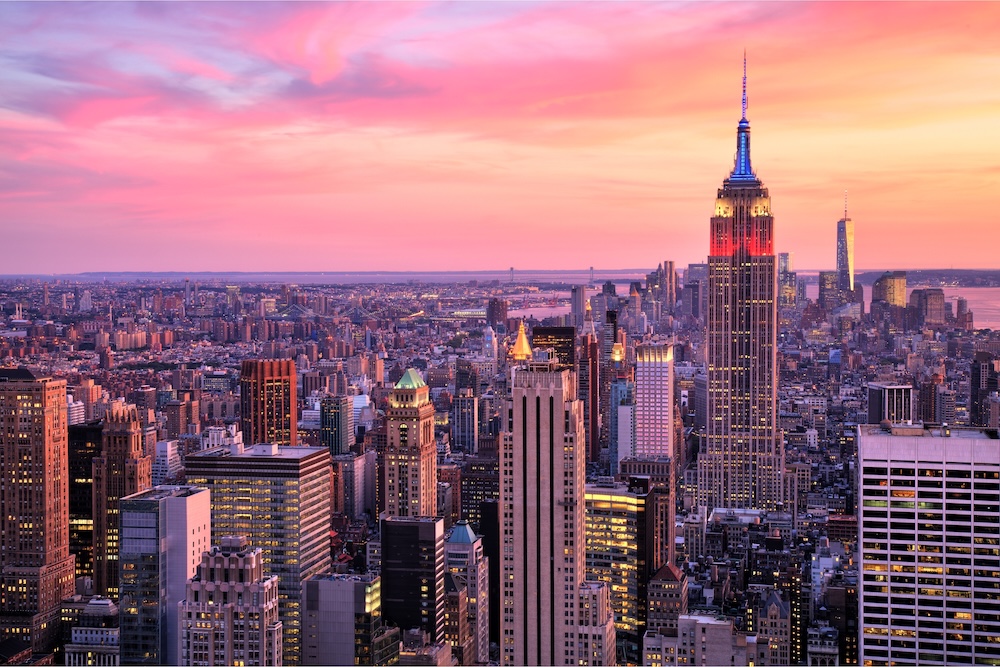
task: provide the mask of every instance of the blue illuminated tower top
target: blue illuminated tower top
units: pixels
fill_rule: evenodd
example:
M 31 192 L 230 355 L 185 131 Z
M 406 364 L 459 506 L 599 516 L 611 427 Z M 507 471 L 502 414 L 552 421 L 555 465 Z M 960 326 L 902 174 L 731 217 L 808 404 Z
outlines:
M 746 68 L 746 53 L 744 53 L 744 62 L 742 104 L 742 116 L 738 125 L 737 146 L 734 168 L 727 180 L 738 182 L 757 182 L 757 178 L 751 166 L 750 147 L 750 125 L 747 119 L 747 100 L 746 85 L 747 81 Z

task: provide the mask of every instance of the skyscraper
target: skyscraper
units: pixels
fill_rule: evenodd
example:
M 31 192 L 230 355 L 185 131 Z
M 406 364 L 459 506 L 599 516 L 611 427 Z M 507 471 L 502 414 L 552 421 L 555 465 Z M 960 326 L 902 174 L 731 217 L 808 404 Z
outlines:
M 66 381 L 36 375 L 25 369 L 0 369 L 0 466 L 3 476 L 0 494 L 0 635 L 29 641 L 34 651 L 49 651 L 57 642 L 61 600 L 73 593 L 75 559 L 69 552 L 68 465 Z
M 640 344 L 636 349 L 635 390 L 635 458 L 646 458 L 675 457 L 673 420 L 674 404 L 674 372 L 673 345 L 668 343 Z M 611 410 L 617 410 L 617 406 L 613 404 Z
M 776 259 L 773 249 L 773 222 L 769 194 L 751 167 L 750 124 L 746 117 L 746 67 L 744 59 L 743 98 L 743 117 L 739 120 L 734 168 L 717 193 L 715 215 L 711 218 L 707 316 L 708 418 L 706 445 L 698 460 L 698 504 L 717 507 L 766 509 L 776 507 L 781 498 L 784 452 L 777 422 L 777 358 Z
M 854 275 L 855 269 L 854 246 L 855 237 L 854 222 L 847 216 L 846 195 L 844 217 L 837 222 L 837 288 L 843 292 L 854 292 Z
M 381 565 L 383 610 L 385 621 L 404 630 L 418 628 L 429 633 L 432 642 L 444 642 L 445 586 L 445 540 L 443 519 L 432 517 L 402 517 L 390 516 L 381 521 L 382 556 Z
M 998 547 L 997 500 L 1000 477 L 1000 450 L 994 431 L 946 427 L 896 426 L 887 431 L 878 426 L 860 425 L 858 440 L 858 514 L 860 566 L 859 599 L 860 665 L 995 664 L 1000 613 L 997 571 Z
M 315 574 L 330 571 L 331 460 L 328 449 L 320 447 L 281 447 L 271 444 L 260 444 L 243 451 L 241 445 L 234 445 L 231 450 L 208 450 L 188 457 L 186 461 L 187 482 L 211 489 L 212 525 L 216 542 L 226 535 L 245 535 L 251 548 L 262 548 L 266 574 L 279 576 L 279 618 L 282 623 L 284 665 L 299 665 L 301 652 L 302 582 Z
M 445 544 L 445 559 L 447 572 L 460 584 L 466 586 L 468 597 L 468 618 L 473 641 L 473 654 L 466 662 L 489 663 L 489 598 L 491 594 L 489 587 L 489 564 L 484 549 L 482 535 L 476 535 L 467 521 L 458 521 Z
M 268 443 L 283 445 L 297 445 L 297 382 L 295 364 L 293 360 L 261 359 L 249 359 L 242 362 L 240 380 L 241 426 L 243 433 L 243 441 L 249 445 Z
M 577 645 L 577 634 L 583 631 L 583 592 L 585 569 L 585 527 L 584 523 L 585 441 L 582 404 L 577 397 L 576 375 L 568 370 L 557 370 L 553 359 L 546 362 L 527 362 L 512 371 L 512 389 L 503 436 L 501 476 L 501 503 L 503 542 L 502 633 L 501 656 L 504 665 L 577 665 L 592 660 L 589 650 Z M 614 663 L 613 639 L 601 659 L 604 665 Z M 603 627 L 613 636 L 613 617 L 609 614 Z
M 160 486 L 121 498 L 120 504 L 122 541 L 119 564 L 120 584 L 120 626 L 121 664 L 178 665 L 179 603 L 184 599 L 187 582 L 195 573 L 202 554 L 209 548 L 211 541 L 211 512 L 208 489 L 188 486 Z
M 152 488 L 152 469 L 153 457 L 144 453 L 143 430 L 136 406 L 114 403 L 105 416 L 101 454 L 93 459 L 94 567 L 94 588 L 96 593 L 116 599 L 120 596 L 118 589 L 120 529 L 119 501 L 123 498 Z
M 389 398 L 389 406 L 386 411 L 387 443 L 385 454 L 385 482 L 386 514 L 390 516 L 434 517 L 437 512 L 437 452 L 434 431 L 434 420 L 435 408 L 429 397 L 429 389 L 415 369 L 409 368 L 396 384 Z
M 330 450 L 331 456 L 336 456 L 350 452 L 355 443 L 353 398 L 349 396 L 327 396 L 320 401 L 320 441 L 322 445 Z

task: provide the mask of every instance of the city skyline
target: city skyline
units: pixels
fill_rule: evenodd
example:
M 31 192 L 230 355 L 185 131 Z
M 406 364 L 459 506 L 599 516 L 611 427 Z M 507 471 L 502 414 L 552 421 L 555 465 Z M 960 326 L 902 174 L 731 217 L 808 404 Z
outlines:
M 1000 100 L 990 75 L 994 57 L 987 44 L 967 38 L 969 24 L 987 33 L 1000 23 L 1000 10 L 993 4 L 869 3 L 521 4 L 117 4 L 5 3 L 1 8 L 6 86 L 0 98 L 0 125 L 6 138 L 0 151 L 0 213 L 9 250 L 4 273 L 72 273 L 91 270 L 354 271 L 550 267 L 655 265 L 663 250 L 642 256 L 633 245 L 667 248 L 680 265 L 704 260 L 706 203 L 730 153 L 743 47 L 749 54 L 749 102 L 757 133 L 756 165 L 779 193 L 777 251 L 795 253 L 796 267 L 831 268 L 843 190 L 849 190 L 859 268 L 992 267 L 995 230 L 982 217 L 998 167 L 987 137 Z M 940 235 L 941 223 L 977 234 Z M 899 265 L 883 267 L 886 247 Z

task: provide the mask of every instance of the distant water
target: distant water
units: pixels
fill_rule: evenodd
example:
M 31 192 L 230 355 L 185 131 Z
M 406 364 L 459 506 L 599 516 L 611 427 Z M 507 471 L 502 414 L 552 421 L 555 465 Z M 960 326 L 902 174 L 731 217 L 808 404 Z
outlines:
M 953 313 L 955 308 L 955 297 L 963 297 L 967 300 L 969 310 L 973 312 L 974 326 L 978 328 L 1000 329 L 1000 287 L 943 287 L 946 299 L 952 303 Z M 806 292 L 807 297 L 815 300 L 818 296 L 818 284 L 808 284 Z M 871 285 L 864 286 L 867 304 L 870 308 Z M 907 291 L 908 297 L 914 288 L 910 287 Z

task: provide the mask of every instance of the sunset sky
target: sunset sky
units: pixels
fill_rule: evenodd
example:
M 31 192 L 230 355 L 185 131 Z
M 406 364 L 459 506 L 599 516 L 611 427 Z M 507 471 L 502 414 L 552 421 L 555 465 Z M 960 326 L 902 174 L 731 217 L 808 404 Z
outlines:
M 778 251 L 793 251 L 795 269 L 833 268 L 836 226 L 847 189 L 860 269 L 1000 266 L 1000 3 L 697 3 L 238 3 L 0 3 L 0 274 L 132 270 L 314 271 L 653 267 L 662 260 L 705 261 L 713 198 L 733 163 L 744 50 L 748 53 L 753 166 L 771 192 Z

